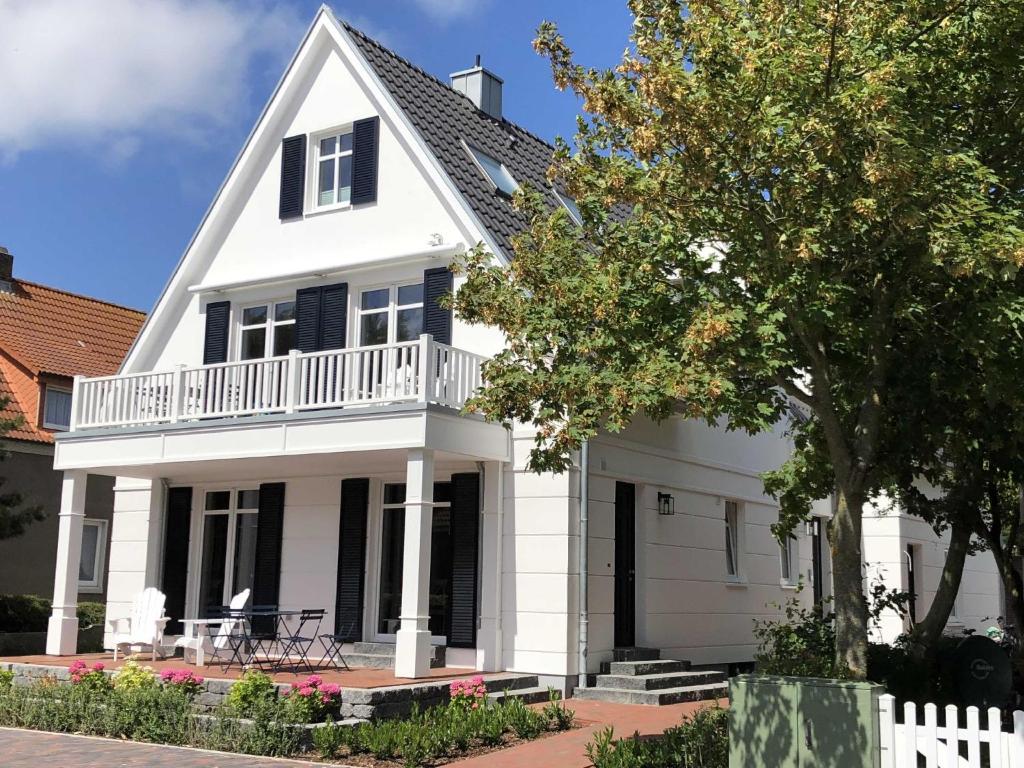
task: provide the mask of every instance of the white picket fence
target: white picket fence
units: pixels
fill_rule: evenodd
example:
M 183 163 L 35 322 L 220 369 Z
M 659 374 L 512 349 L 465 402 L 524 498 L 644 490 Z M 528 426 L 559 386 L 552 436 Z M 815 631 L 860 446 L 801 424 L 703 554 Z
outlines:
M 903 705 L 901 719 L 893 695 L 883 695 L 880 700 L 879 717 L 881 744 L 881 768 L 1017 768 L 1024 768 L 1024 711 L 1013 712 L 1013 732 L 1003 731 L 1000 709 L 988 708 L 984 729 L 980 722 L 980 710 L 969 706 L 963 714 L 955 705 L 944 707 L 942 722 L 939 726 L 939 708 L 933 704 L 924 705 L 921 720 L 918 706 L 911 701 Z

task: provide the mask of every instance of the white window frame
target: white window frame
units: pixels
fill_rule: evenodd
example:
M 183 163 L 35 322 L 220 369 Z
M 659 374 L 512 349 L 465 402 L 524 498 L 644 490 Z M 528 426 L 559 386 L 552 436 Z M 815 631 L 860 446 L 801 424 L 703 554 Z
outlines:
M 340 141 L 336 142 L 336 151 L 330 155 L 321 155 L 321 141 L 332 137 L 337 139 L 346 134 L 353 134 L 354 130 L 354 124 L 350 123 L 338 127 L 310 135 L 311 147 L 310 195 L 311 199 L 310 211 L 318 212 L 352 208 L 351 191 L 349 201 L 320 204 L 319 199 L 319 172 L 320 162 L 329 158 L 334 159 L 334 194 L 337 194 L 340 163 L 340 157 L 352 157 L 354 148 L 354 134 L 353 136 L 353 148 L 345 151 L 339 151 Z
M 779 542 L 780 558 L 780 584 L 784 587 L 792 588 L 798 585 L 800 577 L 799 546 L 799 541 L 795 534 L 788 534 L 783 542 Z M 787 564 L 789 573 L 785 573 Z
M 46 421 L 46 400 L 50 391 L 60 392 L 66 394 L 70 397 L 73 393 L 72 389 L 46 383 L 43 388 L 42 420 L 44 428 L 56 431 L 66 431 L 70 429 L 70 423 L 66 425 L 56 424 Z M 69 423 L 73 416 L 73 412 L 69 418 Z
M 96 578 L 92 580 L 78 580 L 78 591 L 82 593 L 103 593 L 104 570 L 108 521 L 104 519 L 84 518 L 82 527 L 97 527 L 97 542 L 94 565 L 94 573 Z
M 362 341 L 363 319 L 366 315 L 379 314 L 388 314 L 388 332 L 386 342 L 380 346 L 396 344 L 398 324 L 397 320 L 399 311 L 409 309 L 425 309 L 425 303 L 423 299 L 419 302 L 404 304 L 398 304 L 399 289 L 419 285 L 425 290 L 424 280 L 421 278 L 384 284 L 372 285 L 359 288 L 355 308 L 356 319 L 355 328 L 355 346 L 364 347 Z M 388 306 L 384 308 L 364 310 L 362 304 L 363 294 L 384 289 L 389 290 Z M 422 314 L 425 323 L 425 310 Z
M 263 327 L 266 331 L 264 345 L 264 353 L 262 358 L 249 358 L 251 360 L 272 358 L 277 328 L 290 325 L 295 326 L 297 322 L 297 315 L 293 314 L 292 320 L 278 321 L 274 318 L 277 304 L 288 303 L 296 304 L 294 296 L 257 302 L 248 303 L 240 307 L 237 316 L 235 334 L 236 338 L 234 359 L 238 362 L 242 362 L 243 341 L 245 330 Z M 266 319 L 263 324 L 244 325 L 244 317 L 246 309 L 264 307 L 267 311 Z
M 730 583 L 741 584 L 746 584 L 745 567 L 745 517 L 743 504 L 737 500 L 724 499 L 724 516 L 725 540 L 726 547 L 731 540 L 732 571 L 729 567 L 729 552 L 724 550 L 725 580 Z M 733 525 L 730 527 L 730 509 L 733 510 Z
M 243 491 L 259 491 L 259 485 L 240 484 L 231 486 L 213 486 L 197 488 L 198 496 L 197 525 L 197 534 L 193 537 L 194 547 L 189 559 L 192 561 L 191 572 L 196 575 L 189 587 L 190 615 L 197 615 L 203 608 L 201 602 L 202 592 L 203 550 L 206 531 L 206 517 L 214 515 L 228 515 L 228 525 L 225 558 L 223 605 L 227 605 L 234 595 L 233 591 L 234 565 L 238 515 L 258 514 L 258 508 L 238 508 L 238 494 Z M 206 510 L 206 494 L 226 491 L 230 493 L 228 509 L 218 510 Z

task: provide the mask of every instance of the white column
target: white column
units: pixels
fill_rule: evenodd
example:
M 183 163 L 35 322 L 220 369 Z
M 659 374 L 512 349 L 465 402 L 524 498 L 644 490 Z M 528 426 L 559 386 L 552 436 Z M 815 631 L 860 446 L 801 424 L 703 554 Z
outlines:
M 81 470 L 64 471 L 62 486 L 62 494 L 59 515 L 59 526 L 52 613 L 48 623 L 46 650 L 47 655 L 75 655 L 77 648 L 78 619 L 76 615 L 82 534 L 85 508 L 87 473 Z
M 434 459 L 433 450 L 413 449 L 408 452 L 407 458 L 402 597 L 400 625 L 397 635 L 395 666 L 395 677 L 413 678 L 425 676 L 428 672 L 430 659 L 429 596 L 430 557 L 432 526 Z
M 503 486 L 504 466 L 502 462 L 490 461 L 484 463 L 483 480 L 483 506 L 481 522 L 481 573 L 480 624 L 477 636 L 477 669 L 486 672 L 502 671 L 502 591 L 503 569 L 502 565 L 503 513 L 504 502 Z

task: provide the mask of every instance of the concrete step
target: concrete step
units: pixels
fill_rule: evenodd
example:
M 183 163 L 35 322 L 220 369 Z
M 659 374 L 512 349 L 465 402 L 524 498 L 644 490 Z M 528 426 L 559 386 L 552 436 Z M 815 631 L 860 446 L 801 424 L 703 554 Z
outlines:
M 597 677 L 595 687 L 628 690 L 652 690 L 687 687 L 716 684 L 722 685 L 726 684 L 726 676 L 719 672 L 707 671 L 685 671 L 679 672 L 636 675 L 601 675 Z
M 691 667 L 690 662 L 675 660 L 647 660 L 643 661 L 623 661 L 611 662 L 603 673 L 619 676 L 639 676 L 662 673 L 675 673 L 689 671 Z
M 593 700 L 627 704 L 660 705 L 711 700 L 728 697 L 728 686 L 724 684 L 709 684 L 654 690 L 630 690 L 598 687 L 590 688 L 575 688 L 574 697 L 586 700 Z
M 549 690 L 545 687 L 535 686 L 530 687 L 515 689 L 492 691 L 487 694 L 489 700 L 497 702 L 510 698 L 521 699 L 525 704 L 544 703 L 549 702 Z
M 395 645 L 390 643 L 370 642 L 355 642 L 353 646 L 353 653 L 343 655 L 350 666 L 360 666 L 376 668 L 393 667 L 395 652 Z M 432 653 L 430 667 L 435 668 L 444 667 L 446 660 L 446 646 L 432 645 L 430 649 Z M 355 663 L 349 659 L 356 659 L 359 663 Z M 383 663 L 389 658 L 390 663 Z
M 613 661 L 619 662 L 628 661 L 647 661 L 660 659 L 660 650 L 654 648 L 632 647 L 613 648 Z

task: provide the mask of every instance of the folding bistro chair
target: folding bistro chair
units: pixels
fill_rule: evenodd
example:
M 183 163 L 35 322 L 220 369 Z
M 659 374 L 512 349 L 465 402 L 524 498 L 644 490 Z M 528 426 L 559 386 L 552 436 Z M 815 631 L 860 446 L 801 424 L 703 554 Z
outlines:
M 303 609 L 299 615 L 298 626 L 293 634 L 280 638 L 283 647 L 282 656 L 282 663 L 297 651 L 299 661 L 312 673 L 314 669 L 308 658 L 309 650 L 318 637 L 317 633 L 326 613 L 326 609 Z
M 247 614 L 248 619 L 245 636 L 245 642 L 250 650 L 244 666 L 256 666 L 263 671 L 265 663 L 273 670 L 275 666 L 270 656 L 273 646 L 279 642 L 278 622 L 279 616 L 277 612 L 279 606 L 273 605 L 254 605 Z M 261 651 L 264 656 L 263 660 L 259 659 Z
M 250 596 L 250 589 L 246 589 L 233 597 L 229 606 L 224 607 L 218 610 L 219 617 L 224 619 L 212 641 L 213 653 L 211 660 L 221 660 L 222 670 L 227 670 L 235 661 L 242 667 L 244 659 L 242 658 L 245 636 L 243 627 L 245 619 L 243 610 Z
M 343 631 L 335 633 L 320 634 L 320 639 L 325 651 L 325 657 L 329 663 L 333 663 L 337 669 L 343 668 L 347 671 L 352 671 L 341 651 L 344 643 L 351 641 L 355 633 L 357 622 L 353 619 Z

